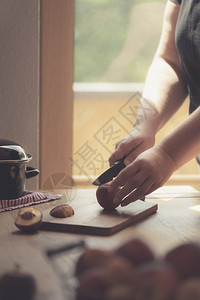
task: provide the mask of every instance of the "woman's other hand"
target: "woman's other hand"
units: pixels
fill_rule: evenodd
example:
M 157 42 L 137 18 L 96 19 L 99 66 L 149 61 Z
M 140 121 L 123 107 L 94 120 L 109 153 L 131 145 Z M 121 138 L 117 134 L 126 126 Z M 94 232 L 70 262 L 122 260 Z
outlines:
M 114 201 L 120 203 L 123 207 L 130 203 L 143 198 L 148 194 L 152 192 L 163 185 L 168 180 L 175 170 L 175 163 L 165 150 L 160 146 L 158 145 L 141 153 L 137 158 L 118 174 L 118 175 L 111 183 L 109 187 L 110 191 L 115 190 L 118 186 L 122 187 L 120 192 L 116 194 Z

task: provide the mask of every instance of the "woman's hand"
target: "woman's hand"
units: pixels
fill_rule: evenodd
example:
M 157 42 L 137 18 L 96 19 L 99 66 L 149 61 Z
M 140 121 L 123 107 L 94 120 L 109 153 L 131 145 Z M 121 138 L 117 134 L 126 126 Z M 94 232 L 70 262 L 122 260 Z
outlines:
M 175 163 L 165 150 L 161 146 L 157 145 L 157 146 L 147 150 L 140 154 L 137 158 L 118 174 L 118 175 L 111 183 L 109 189 L 111 191 L 115 190 L 118 186 L 122 187 L 120 192 L 116 194 L 114 201 L 122 204 L 120 205 L 125 206 L 130 203 L 143 198 L 148 194 L 160 187 L 168 180 L 175 170 Z
M 125 157 L 124 162 L 126 166 L 136 159 L 135 158 L 139 155 L 139 154 L 153 146 L 155 142 L 155 134 L 150 130 L 148 131 L 139 127 L 135 127 L 127 136 L 116 144 L 116 146 L 115 150 L 110 157 L 109 160 L 110 165 L 113 165 L 116 161 L 121 159 L 121 158 Z

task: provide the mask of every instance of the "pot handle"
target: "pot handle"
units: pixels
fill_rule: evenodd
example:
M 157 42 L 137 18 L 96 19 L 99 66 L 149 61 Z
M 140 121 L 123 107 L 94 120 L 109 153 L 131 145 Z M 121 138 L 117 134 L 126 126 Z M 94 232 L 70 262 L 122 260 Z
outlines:
M 40 172 L 39 170 L 31 167 L 27 167 L 25 173 L 27 179 L 38 175 Z

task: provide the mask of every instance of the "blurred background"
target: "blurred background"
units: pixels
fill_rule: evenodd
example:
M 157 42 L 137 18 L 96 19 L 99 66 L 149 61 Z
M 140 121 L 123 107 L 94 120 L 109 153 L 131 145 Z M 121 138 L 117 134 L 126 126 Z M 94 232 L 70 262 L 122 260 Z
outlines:
M 108 167 L 107 161 L 117 142 L 125 136 L 132 128 L 139 103 L 146 75 L 159 41 L 161 30 L 166 0 L 151 1 L 135 0 L 75 0 L 74 52 L 74 105 L 73 140 L 73 175 L 82 177 L 90 183 L 92 176 L 96 176 Z M 156 143 L 188 115 L 188 101 L 186 101 L 180 110 L 158 134 L 156 138 Z M 175 173 L 182 175 L 199 174 L 195 158 Z

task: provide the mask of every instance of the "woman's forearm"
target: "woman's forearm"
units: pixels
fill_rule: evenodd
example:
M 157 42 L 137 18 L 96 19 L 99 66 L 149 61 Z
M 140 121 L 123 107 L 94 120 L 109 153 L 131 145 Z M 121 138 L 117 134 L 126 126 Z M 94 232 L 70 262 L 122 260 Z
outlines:
M 175 163 L 175 168 L 178 169 L 193 158 L 200 153 L 200 108 L 195 111 L 186 119 L 162 140 L 159 145 L 165 150 Z

